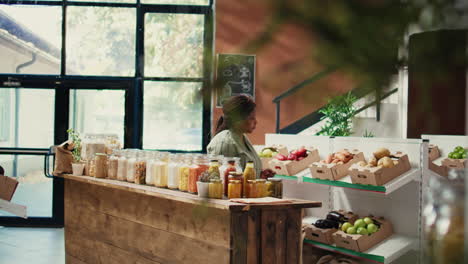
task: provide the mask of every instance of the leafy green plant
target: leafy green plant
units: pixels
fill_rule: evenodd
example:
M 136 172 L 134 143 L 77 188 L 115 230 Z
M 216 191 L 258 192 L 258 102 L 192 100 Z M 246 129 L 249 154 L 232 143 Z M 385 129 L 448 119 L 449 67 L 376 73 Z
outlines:
M 371 138 L 376 136 L 370 131 L 369 131 L 366 129 L 363 135 L 363 137 L 366 137 Z
M 74 130 L 74 129 L 71 128 L 67 130 L 67 131 L 69 138 L 73 143 L 74 144 L 74 148 L 72 152 L 73 158 L 75 162 L 77 162 L 81 161 L 81 139 L 79 133 Z
M 350 93 L 348 93 L 345 95 L 336 97 L 329 101 L 327 105 L 318 112 L 322 113 L 324 116 L 320 119 L 322 120 L 326 119 L 326 123 L 316 135 L 335 136 L 347 136 L 351 135 L 352 131 L 351 124 L 352 126 L 352 118 L 356 113 L 356 109 L 353 104 L 356 102 L 357 98 Z

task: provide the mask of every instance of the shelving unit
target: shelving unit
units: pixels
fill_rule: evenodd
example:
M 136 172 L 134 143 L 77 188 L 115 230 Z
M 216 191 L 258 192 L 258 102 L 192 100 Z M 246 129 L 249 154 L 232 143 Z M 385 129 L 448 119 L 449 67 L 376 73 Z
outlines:
M 414 181 L 418 179 L 421 173 L 420 169 L 413 168 L 413 169 L 386 184 L 382 186 L 369 185 L 357 184 L 352 183 L 350 176 L 347 176 L 342 179 L 337 181 L 312 178 L 310 174 L 306 172 L 304 176 L 297 176 L 277 175 L 275 177 L 284 179 L 289 180 L 298 180 L 302 177 L 302 182 L 306 183 L 310 183 L 319 184 L 337 187 L 347 188 L 357 190 L 373 192 L 381 193 L 387 195 L 397 190 L 408 183 Z
M 329 138 L 310 136 L 268 134 L 266 138 L 266 145 L 279 144 L 286 145 L 291 150 L 303 145 L 316 147 L 322 159 L 329 154 L 345 148 L 350 149 L 357 149 L 364 152 L 367 160 L 372 152 L 381 147 L 389 148 L 392 152 L 401 151 L 409 156 L 412 169 L 383 186 L 352 184 L 350 175 L 338 181 L 323 180 L 311 178 L 308 168 L 295 176 L 276 175 L 275 177 L 284 179 L 284 196 L 289 197 L 322 201 L 324 208 L 307 210 L 306 215 L 303 222 L 314 223 L 313 219 L 324 218 L 327 212 L 340 209 L 354 212 L 360 215 L 372 214 L 376 216 L 383 216 L 392 223 L 394 232 L 392 236 L 363 253 L 307 240 L 303 243 L 326 250 L 378 263 L 397 263 L 402 256 L 413 259 L 413 263 L 419 263 L 419 253 L 421 233 L 422 192 L 427 180 L 423 173 L 427 167 L 427 154 L 428 143 L 417 139 L 344 138 Z

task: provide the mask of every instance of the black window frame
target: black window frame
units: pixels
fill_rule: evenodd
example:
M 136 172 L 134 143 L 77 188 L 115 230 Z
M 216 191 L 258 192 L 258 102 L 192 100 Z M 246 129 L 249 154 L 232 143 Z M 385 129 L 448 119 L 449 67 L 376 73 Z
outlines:
M 0 0 L 0 5 L 62 6 L 62 34 L 60 74 L 55 75 L 43 74 L 20 74 L 0 73 L 0 88 L 26 88 L 55 89 L 54 144 L 57 145 L 67 140 L 68 136 L 66 132 L 69 126 L 70 92 L 73 89 L 104 90 L 112 89 L 125 90 L 124 148 L 142 148 L 143 138 L 143 87 L 144 81 L 190 82 L 202 82 L 203 109 L 202 116 L 202 151 L 163 150 L 174 152 L 199 152 L 206 153 L 206 147 L 209 143 L 211 132 L 211 110 L 212 102 L 211 97 L 212 93 L 214 58 L 214 0 L 210 0 L 208 5 L 187 5 L 143 4 L 138 0 L 134 3 L 80 2 L 74 1 L 40 1 L 18 0 Z M 66 75 L 66 23 L 68 6 L 124 7 L 131 8 L 136 8 L 136 16 L 135 75 L 131 77 Z M 203 14 L 205 19 L 203 65 L 203 77 L 197 78 L 144 77 L 144 68 L 144 15 L 147 13 Z M 53 182 L 53 218 L 35 217 L 24 219 L 16 217 L 0 217 L 0 225 L 11 226 L 63 226 L 63 194 L 64 190 L 63 179 L 54 177 Z M 0 155 L 15 153 L 19 155 L 27 155 L 32 152 L 42 152 L 46 150 L 38 148 L 25 150 L 17 148 L 0 148 Z M 20 86 L 4 86 L 4 82 L 19 82 Z

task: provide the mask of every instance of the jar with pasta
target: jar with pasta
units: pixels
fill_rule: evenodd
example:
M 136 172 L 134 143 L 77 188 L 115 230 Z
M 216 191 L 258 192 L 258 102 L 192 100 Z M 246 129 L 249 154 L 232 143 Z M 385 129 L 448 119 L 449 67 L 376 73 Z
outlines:
M 137 184 L 145 184 L 146 182 L 146 172 L 147 160 L 146 153 L 142 151 L 143 152 L 140 152 L 137 158 L 135 163 L 134 176 L 135 181 L 133 181 Z
M 185 157 L 179 168 L 179 190 L 182 191 L 186 192 L 189 190 L 188 189 L 189 169 L 192 164 L 192 157 L 189 155 Z
M 103 153 L 96 153 L 95 158 L 95 177 L 98 178 L 106 178 L 107 176 L 107 163 L 108 159 L 107 158 L 107 154 Z
M 147 153 L 147 160 L 146 177 L 145 181 L 147 185 L 154 185 L 154 169 L 153 167 L 156 161 L 157 153 L 158 152 L 152 151 L 151 151 Z

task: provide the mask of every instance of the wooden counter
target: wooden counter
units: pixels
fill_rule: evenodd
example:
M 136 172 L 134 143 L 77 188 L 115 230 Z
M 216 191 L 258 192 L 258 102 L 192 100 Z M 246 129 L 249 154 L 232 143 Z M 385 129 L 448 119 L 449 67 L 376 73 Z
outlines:
M 191 194 L 148 186 L 91 177 L 64 175 L 65 183 L 65 232 L 66 264 L 76 264 L 117 263 L 121 264 L 134 263 L 144 264 L 167 263 L 299 263 L 301 251 L 301 228 L 303 208 L 321 207 L 321 202 L 314 202 L 298 200 L 291 204 L 269 205 L 248 205 L 230 202 L 226 200 L 203 199 Z

